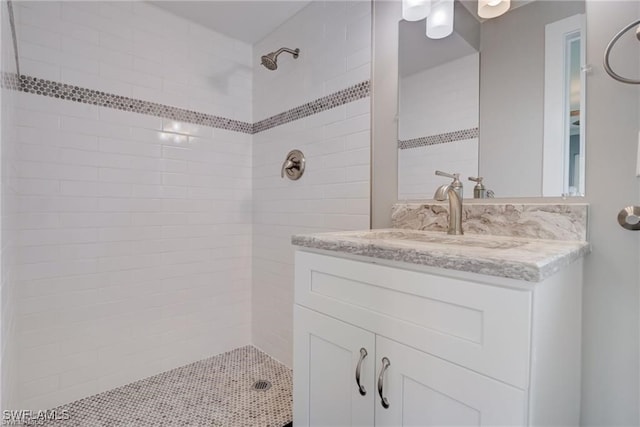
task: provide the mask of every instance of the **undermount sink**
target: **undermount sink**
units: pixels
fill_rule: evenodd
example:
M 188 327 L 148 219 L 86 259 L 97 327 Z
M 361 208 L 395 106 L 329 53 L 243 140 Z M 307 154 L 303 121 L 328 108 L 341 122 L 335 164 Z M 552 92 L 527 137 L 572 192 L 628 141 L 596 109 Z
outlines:
M 492 249 L 510 249 L 523 246 L 527 242 L 509 240 L 485 236 L 478 236 L 452 235 L 421 231 L 396 229 L 398 230 L 374 230 L 356 233 L 353 233 L 352 237 L 375 240 L 384 240 L 405 241 L 413 243 L 424 243 L 461 246 Z

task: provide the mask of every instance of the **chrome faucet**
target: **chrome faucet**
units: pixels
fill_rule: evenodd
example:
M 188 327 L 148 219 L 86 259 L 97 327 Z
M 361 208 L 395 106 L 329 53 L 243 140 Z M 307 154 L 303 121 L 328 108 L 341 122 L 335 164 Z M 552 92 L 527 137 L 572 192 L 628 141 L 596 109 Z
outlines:
M 449 223 L 448 234 L 455 235 L 463 235 L 462 224 L 462 213 L 463 185 L 459 179 L 460 173 L 450 174 L 436 170 L 435 175 L 452 178 L 453 180 L 450 184 L 446 184 L 439 187 L 436 191 L 434 197 L 435 200 L 440 201 L 449 200 Z

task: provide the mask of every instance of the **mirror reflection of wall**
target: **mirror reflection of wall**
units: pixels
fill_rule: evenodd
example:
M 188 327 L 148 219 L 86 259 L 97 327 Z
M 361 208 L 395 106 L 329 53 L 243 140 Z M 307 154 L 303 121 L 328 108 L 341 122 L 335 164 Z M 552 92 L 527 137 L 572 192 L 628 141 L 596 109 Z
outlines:
M 432 40 L 425 37 L 425 21 L 400 21 L 399 68 L 398 199 L 432 199 L 435 188 L 445 180 L 434 175 L 435 169 L 461 173 L 465 182 L 465 197 L 473 197 L 473 183 L 466 181 L 467 176 L 483 176 L 486 187 L 494 191 L 497 197 L 534 197 L 584 194 L 584 80 L 582 70 L 584 63 L 584 1 L 541 1 L 512 2 L 511 10 L 498 18 L 483 20 L 476 15 L 477 1 L 455 0 L 454 33 L 444 39 Z
M 436 169 L 460 173 L 464 176 L 478 176 L 479 78 L 480 57 L 479 52 L 479 23 L 459 3 L 455 9 L 456 24 L 454 33 L 443 39 L 433 40 L 425 37 L 424 27 L 413 22 L 401 21 L 399 30 L 401 43 L 399 50 L 399 121 L 398 126 L 399 138 L 399 166 L 398 171 L 399 199 L 430 199 L 437 187 L 442 184 L 443 178 L 434 175 Z

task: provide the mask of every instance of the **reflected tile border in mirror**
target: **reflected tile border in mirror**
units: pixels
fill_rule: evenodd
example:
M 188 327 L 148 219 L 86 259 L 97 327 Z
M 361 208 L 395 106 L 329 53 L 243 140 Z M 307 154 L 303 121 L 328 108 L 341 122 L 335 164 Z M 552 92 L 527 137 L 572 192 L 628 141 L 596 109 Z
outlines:
M 424 146 L 434 145 L 458 141 L 475 139 L 479 137 L 479 128 L 472 128 L 428 136 L 406 140 L 398 140 L 398 149 L 407 149 L 416 148 Z

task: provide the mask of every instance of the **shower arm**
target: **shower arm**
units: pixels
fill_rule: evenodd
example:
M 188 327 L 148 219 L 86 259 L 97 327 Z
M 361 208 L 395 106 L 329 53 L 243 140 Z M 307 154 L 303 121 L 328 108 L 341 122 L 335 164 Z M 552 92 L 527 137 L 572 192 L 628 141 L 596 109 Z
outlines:
M 299 54 L 300 50 L 298 49 L 293 50 L 285 47 L 278 49 L 275 53 L 275 58 L 277 58 L 282 52 L 286 52 L 292 54 L 294 58 L 297 58 Z

